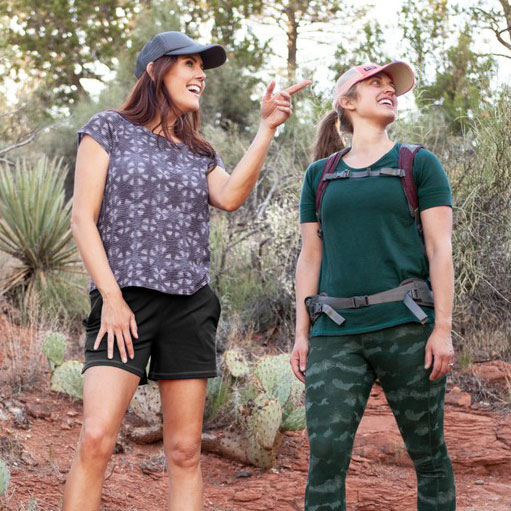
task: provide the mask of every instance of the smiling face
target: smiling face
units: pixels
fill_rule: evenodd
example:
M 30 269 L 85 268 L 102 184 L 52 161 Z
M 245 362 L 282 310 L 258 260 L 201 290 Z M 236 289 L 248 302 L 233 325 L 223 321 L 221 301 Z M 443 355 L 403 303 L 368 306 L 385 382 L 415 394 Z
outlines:
M 199 54 L 194 55 L 178 56 L 177 60 L 165 76 L 163 81 L 175 107 L 184 114 L 190 112 L 199 110 L 200 106 L 199 101 L 205 87 L 205 74 L 202 59 Z
M 380 73 L 358 83 L 356 87 L 356 98 L 348 98 L 344 97 L 339 100 L 340 105 L 347 111 L 354 126 L 356 125 L 357 118 L 363 118 L 369 120 L 373 120 L 385 126 L 393 122 L 397 115 L 397 111 L 398 101 L 395 92 L 395 86 L 391 77 L 384 73 Z

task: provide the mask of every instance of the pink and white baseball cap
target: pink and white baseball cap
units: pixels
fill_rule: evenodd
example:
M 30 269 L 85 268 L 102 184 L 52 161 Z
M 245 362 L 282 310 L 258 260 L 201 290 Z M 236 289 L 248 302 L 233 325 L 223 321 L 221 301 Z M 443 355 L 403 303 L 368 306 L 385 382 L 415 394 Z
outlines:
M 336 84 L 334 91 L 334 106 L 337 102 L 337 99 L 346 93 L 353 85 L 370 77 L 383 72 L 389 75 L 392 79 L 396 88 L 396 96 L 404 94 L 412 89 L 415 84 L 415 77 L 414 72 L 411 66 L 405 62 L 401 61 L 395 61 L 382 66 L 372 63 L 368 63 L 358 66 L 354 66 L 340 76 Z

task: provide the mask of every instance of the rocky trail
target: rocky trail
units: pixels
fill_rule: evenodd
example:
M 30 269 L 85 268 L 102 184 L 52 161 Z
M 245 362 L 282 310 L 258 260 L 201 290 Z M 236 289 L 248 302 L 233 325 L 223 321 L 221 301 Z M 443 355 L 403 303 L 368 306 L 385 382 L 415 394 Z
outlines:
M 0 454 L 11 466 L 12 479 L 8 494 L 0 500 L 0 509 L 12 511 L 28 510 L 31 499 L 37 500 L 38 510 L 58 511 L 64 483 L 79 434 L 81 422 L 81 404 L 43 389 L 13 396 L 7 386 L 0 387 Z M 446 398 L 445 438 L 455 469 L 459 511 L 511 511 L 511 417 L 509 410 L 491 411 L 488 403 L 480 402 L 472 403 L 471 395 L 452 385 Z M 415 475 L 391 412 L 380 389 L 375 387 L 357 435 L 347 486 L 348 511 L 415 511 Z M 267 472 L 203 452 L 202 457 L 206 511 L 302 510 L 307 471 L 308 449 L 306 432 L 291 432 L 286 434 L 275 467 Z M 118 446 L 108 468 L 102 510 L 121 511 L 164 510 L 166 501 L 166 472 L 161 442 L 150 445 L 136 445 L 121 434 Z M 496 381 L 511 368 L 506 363 L 494 362 L 473 370 L 481 378 Z

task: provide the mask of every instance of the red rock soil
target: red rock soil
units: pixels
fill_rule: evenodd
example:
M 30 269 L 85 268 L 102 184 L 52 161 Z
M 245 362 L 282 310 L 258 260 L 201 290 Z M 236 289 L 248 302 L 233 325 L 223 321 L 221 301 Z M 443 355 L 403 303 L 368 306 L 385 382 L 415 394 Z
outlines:
M 16 511 L 27 509 L 30 498 L 37 499 L 38 511 L 53 511 L 58 510 L 65 480 L 79 434 L 81 421 L 81 404 L 49 392 L 46 385 L 42 388 L 12 396 L 7 386 L 0 387 L 0 455 L 9 462 L 12 472 L 12 481 L 7 495 L 0 499 L 0 509 Z M 479 403 L 470 405 L 471 396 L 455 388 L 448 394 L 445 425 L 446 439 L 455 469 L 459 511 L 511 511 L 511 414 L 484 410 Z M 348 511 L 415 511 L 416 485 L 414 472 L 391 413 L 379 388 L 375 387 L 356 438 L 356 444 L 347 484 Z M 205 490 L 205 510 L 210 511 L 275 510 L 282 511 L 303 509 L 303 499 L 307 470 L 308 446 L 305 431 L 286 434 L 275 468 L 264 471 L 205 453 L 201 459 Z M 166 494 L 166 474 L 161 443 L 143 446 L 135 444 L 121 437 L 119 453 L 114 455 L 108 467 L 102 509 L 110 511 L 165 510 Z

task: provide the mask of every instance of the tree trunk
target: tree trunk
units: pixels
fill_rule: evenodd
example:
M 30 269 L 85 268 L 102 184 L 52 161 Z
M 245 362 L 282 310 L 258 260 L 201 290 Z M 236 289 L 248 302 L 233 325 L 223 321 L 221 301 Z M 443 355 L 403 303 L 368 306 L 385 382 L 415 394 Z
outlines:
M 287 44 L 288 52 L 287 71 L 289 83 L 295 83 L 296 79 L 296 74 L 297 64 L 296 60 L 298 32 L 299 22 L 296 18 L 296 11 L 290 6 L 286 11 L 287 21 L 287 38 L 288 36 Z

